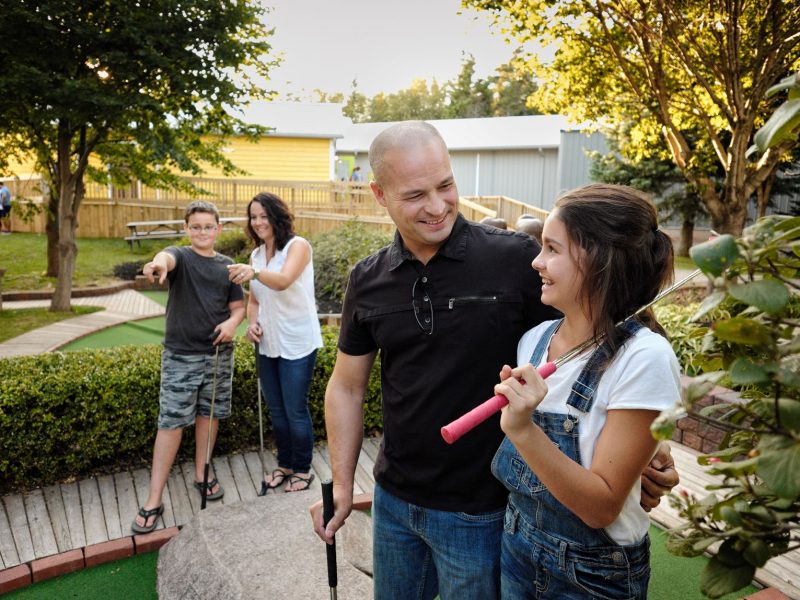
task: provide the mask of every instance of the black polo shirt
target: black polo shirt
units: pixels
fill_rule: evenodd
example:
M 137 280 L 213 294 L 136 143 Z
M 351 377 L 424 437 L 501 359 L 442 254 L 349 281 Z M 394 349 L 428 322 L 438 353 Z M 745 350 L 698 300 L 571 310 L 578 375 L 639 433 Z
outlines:
M 507 493 L 490 473 L 490 463 L 503 437 L 498 416 L 491 418 L 450 446 L 440 436 L 441 427 L 492 396 L 502 364 L 516 365 L 516 344 L 524 332 L 555 313 L 540 302 L 541 280 L 530 264 L 540 248 L 530 236 L 470 222 L 459 214 L 450 237 L 426 266 L 415 259 L 404 247 L 398 232 L 393 243 L 356 264 L 351 274 L 343 307 L 339 349 L 348 355 L 363 355 L 379 349 L 381 362 L 384 438 L 375 468 L 375 480 L 394 495 L 409 502 L 434 509 L 475 513 L 504 507 Z M 417 313 L 412 307 L 412 290 L 416 283 Z M 425 295 L 432 301 L 433 310 L 426 304 Z

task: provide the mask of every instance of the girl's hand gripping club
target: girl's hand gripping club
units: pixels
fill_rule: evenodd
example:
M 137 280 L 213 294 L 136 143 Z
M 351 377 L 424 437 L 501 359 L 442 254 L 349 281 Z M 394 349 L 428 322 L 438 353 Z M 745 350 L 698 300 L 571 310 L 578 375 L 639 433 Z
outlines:
M 508 404 L 508 400 L 505 396 L 498 394 L 489 399 L 449 424 L 441 428 L 441 435 L 448 444 L 452 444 L 466 433 L 491 416 L 500 410 Z M 556 362 L 548 362 L 537 368 L 540 375 L 545 379 L 558 369 Z M 524 380 L 519 380 L 524 384 Z

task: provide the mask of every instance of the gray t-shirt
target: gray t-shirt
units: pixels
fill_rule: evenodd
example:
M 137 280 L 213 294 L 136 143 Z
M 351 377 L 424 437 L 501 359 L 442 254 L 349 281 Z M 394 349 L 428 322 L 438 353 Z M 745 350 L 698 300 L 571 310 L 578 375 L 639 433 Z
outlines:
M 212 257 L 200 256 L 188 246 L 172 247 L 164 249 L 176 259 L 176 267 L 168 273 L 170 287 L 166 311 L 166 332 L 164 345 L 167 350 L 180 354 L 209 354 L 214 352 L 213 340 L 215 327 L 230 317 L 229 303 L 243 299 L 242 287 L 229 281 L 226 266 L 234 262 L 226 256 L 217 253 Z

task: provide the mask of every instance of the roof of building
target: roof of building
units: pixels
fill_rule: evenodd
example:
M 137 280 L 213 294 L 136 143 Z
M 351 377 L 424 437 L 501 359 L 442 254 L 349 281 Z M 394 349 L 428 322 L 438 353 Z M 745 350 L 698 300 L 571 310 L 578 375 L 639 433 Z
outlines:
M 275 128 L 269 135 L 284 137 L 329 138 L 341 138 L 344 134 L 345 128 L 351 125 L 351 120 L 342 114 L 343 105 L 339 103 L 316 103 L 285 101 L 266 101 L 260 100 L 252 102 L 241 111 L 233 114 L 247 123 Z
M 582 126 L 570 125 L 566 118 L 560 115 L 533 115 L 529 116 L 435 120 L 426 121 L 437 128 L 451 151 L 465 150 L 542 149 L 559 147 L 561 131 L 579 130 Z M 367 152 L 374 136 L 394 123 L 371 123 L 349 124 L 344 131 L 344 137 L 336 142 L 337 153 Z

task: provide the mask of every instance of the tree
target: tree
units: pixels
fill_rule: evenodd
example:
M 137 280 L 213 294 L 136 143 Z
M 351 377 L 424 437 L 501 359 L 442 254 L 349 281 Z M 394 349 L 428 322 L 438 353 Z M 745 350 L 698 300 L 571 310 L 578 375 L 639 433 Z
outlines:
M 495 75 L 489 77 L 490 87 L 493 91 L 492 116 L 518 116 L 542 114 L 528 100 L 538 91 L 538 84 L 529 70 L 525 68 L 525 63 L 521 51 L 517 50 L 510 61 L 499 66 L 495 71 Z
M 269 32 L 260 20 L 265 12 L 257 3 L 204 0 L 146 0 L 139 2 L 104 2 L 97 0 L 8 0 L 0 20 L 0 64 L 4 65 L 0 75 L 0 163 L 12 156 L 34 158 L 49 187 L 48 247 L 58 249 L 58 280 L 50 309 L 68 312 L 77 250 L 75 237 L 85 178 L 123 183 L 135 177 L 148 185 L 159 187 L 189 187 L 178 173 L 200 173 L 202 162 L 221 166 L 226 173 L 236 169 L 221 153 L 225 137 L 237 133 L 255 137 L 264 129 L 248 126 L 229 113 L 246 98 L 261 96 L 259 80 L 273 63 L 267 56 Z
M 412 119 L 437 119 L 444 118 L 446 108 L 444 91 L 434 79 L 429 88 L 426 79 L 415 79 L 409 88 L 390 94 L 379 93 L 370 100 L 368 110 L 370 122 L 382 122 Z
M 446 118 L 473 118 L 491 116 L 493 99 L 489 81 L 475 77 L 475 58 L 471 55 L 463 56 L 461 71 L 455 79 L 446 84 L 448 102 L 446 112 Z
M 661 218 L 668 219 L 676 216 L 681 219 L 681 233 L 677 251 L 677 255 L 688 257 L 693 241 L 694 227 L 697 218 L 705 214 L 699 198 L 680 172 L 671 161 L 657 157 L 643 158 L 635 162 L 626 159 L 616 152 L 613 140 L 611 140 L 612 152 L 604 156 L 596 152 L 591 154 L 590 176 L 592 180 L 608 183 L 628 185 L 656 197 Z
M 532 75 L 524 69 L 524 62 L 517 51 L 511 60 L 497 68 L 494 75 L 484 79 L 475 76 L 475 59 L 470 55 L 462 57 L 462 66 L 458 76 L 440 86 L 434 79 L 430 86 L 425 79 L 416 79 L 410 87 L 391 94 L 381 92 L 370 98 L 360 93 L 354 79 L 342 113 L 357 123 L 394 121 L 408 119 L 474 118 L 496 116 L 518 116 L 540 113 L 527 100 L 538 88 Z M 345 98 L 343 93 L 330 94 L 315 89 L 315 100 L 323 102 L 340 102 Z M 287 99 L 300 99 L 288 93 Z
M 347 101 L 343 109 L 343 114 L 351 119 L 355 123 L 360 123 L 368 121 L 368 105 L 369 99 L 363 94 L 358 91 L 357 80 L 353 79 L 351 86 L 351 93 L 347 96 Z
M 775 167 L 785 153 L 798 143 L 796 138 L 787 137 L 754 160 L 746 158 L 756 127 L 762 123 L 775 100 L 765 98 L 765 91 L 796 68 L 800 60 L 800 0 L 738 0 L 629 2 L 625 0 L 464 0 L 467 5 L 494 12 L 498 20 L 510 22 L 510 34 L 522 41 L 532 40 L 554 49 L 553 60 L 531 59 L 530 64 L 543 83 L 534 100 L 541 109 L 564 113 L 578 121 L 606 122 L 612 125 L 632 119 L 639 123 L 637 137 L 648 143 L 660 135 L 669 148 L 673 161 L 702 198 L 715 230 L 740 234 L 745 223 L 747 201 L 764 182 L 775 175 Z M 718 183 L 713 176 L 718 167 L 725 175 Z M 702 132 L 692 141 L 686 132 Z

